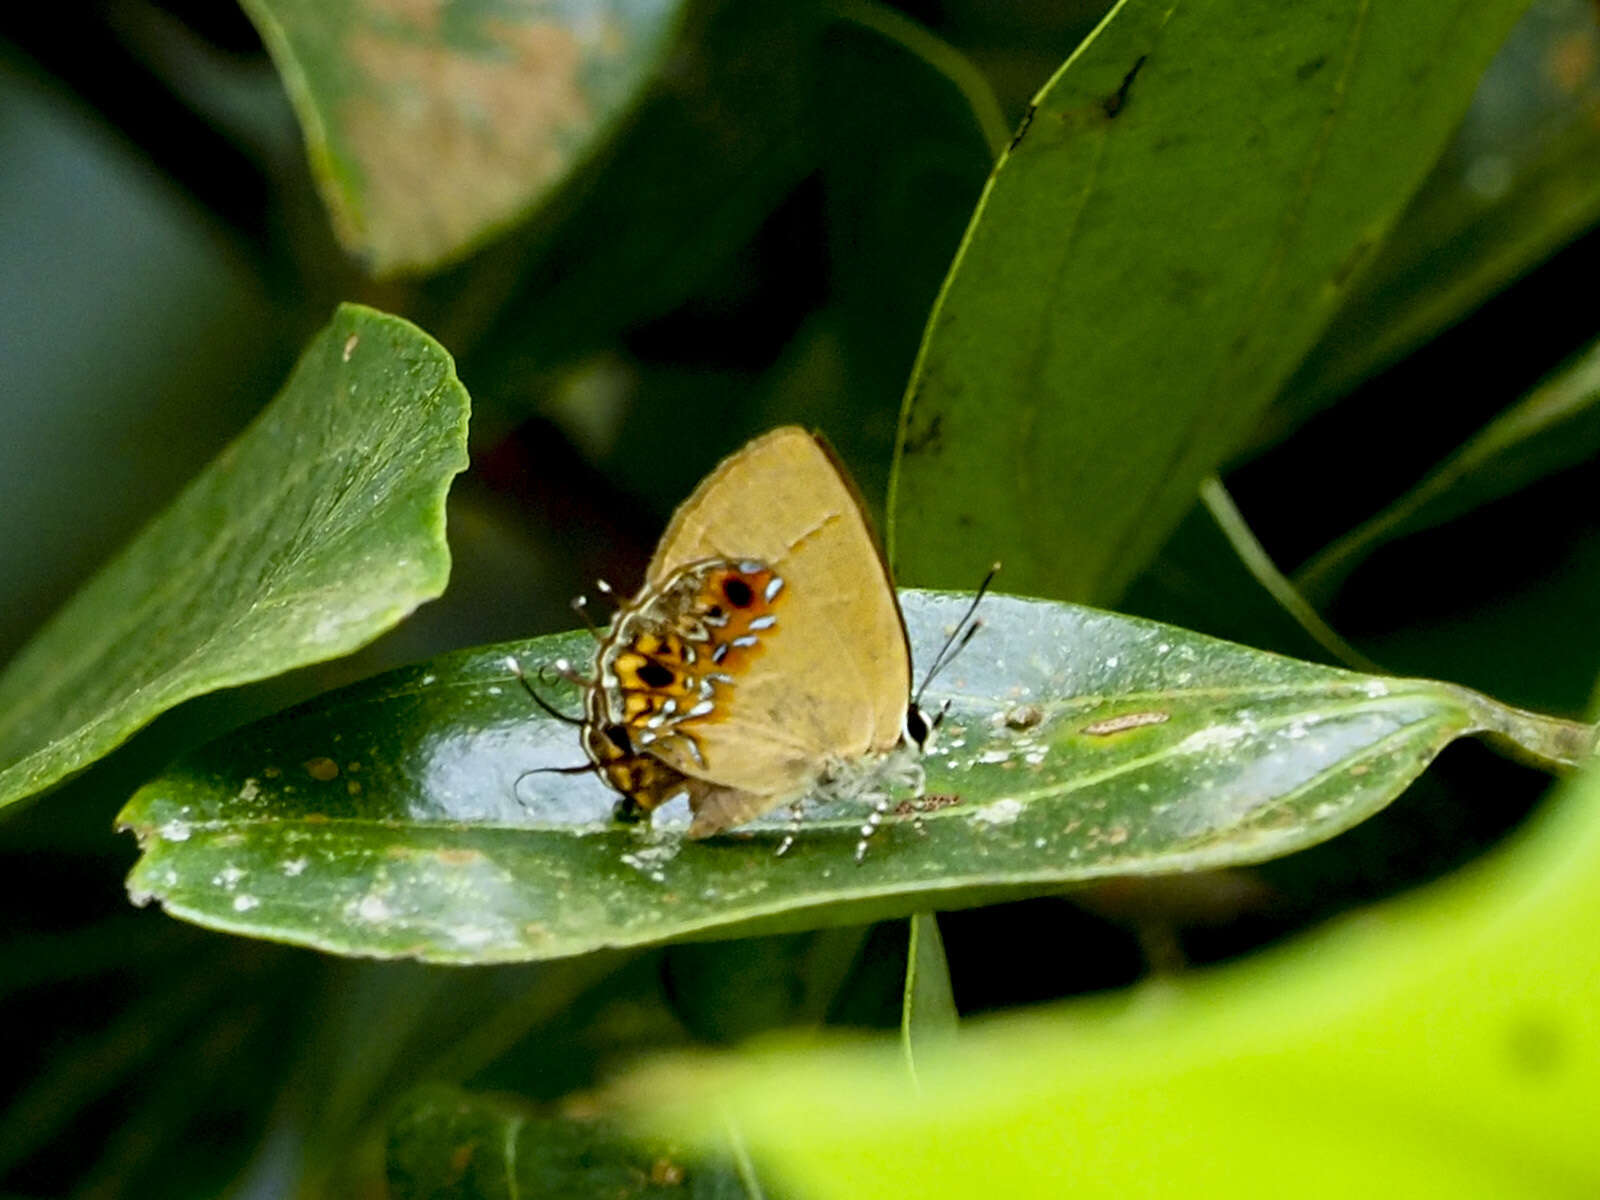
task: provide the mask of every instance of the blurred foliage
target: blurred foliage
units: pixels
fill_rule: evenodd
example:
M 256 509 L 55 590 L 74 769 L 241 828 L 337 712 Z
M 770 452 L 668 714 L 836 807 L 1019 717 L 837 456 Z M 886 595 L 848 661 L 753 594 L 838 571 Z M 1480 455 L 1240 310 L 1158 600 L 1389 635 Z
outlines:
M 1370 1186 L 1446 1187 L 1467 1173 L 1548 1196 L 1593 1192 L 1592 1161 L 1566 1134 L 1594 1084 L 1590 776 L 1508 849 L 1494 848 L 1541 800 L 1541 774 L 1456 746 L 1387 808 L 1343 835 L 1255 867 L 1126 883 L 899 921 L 470 969 L 342 960 L 130 911 L 121 885 L 136 851 L 110 824 L 134 792 L 223 733 L 384 667 L 572 625 L 566 598 L 600 575 L 630 589 L 668 512 L 718 456 L 769 425 L 794 420 L 826 431 L 877 508 L 899 450 L 929 446 L 925 390 L 899 446 L 896 423 L 926 326 L 929 360 L 966 338 L 980 353 L 946 366 L 942 458 L 894 500 L 896 550 L 916 578 L 969 587 L 993 557 L 1015 558 L 1015 589 L 1083 594 L 1252 646 L 1325 661 L 1354 654 L 1544 712 L 1583 715 L 1599 665 L 1591 306 L 1571 301 L 1600 272 L 1600 18 L 1590 0 L 1454 5 L 1304 7 L 1236 0 L 1197 12 L 1130 1 L 1045 92 L 1106 12 L 1106 4 L 526 0 L 502 5 L 401 4 L 105 0 L 0 11 L 0 364 L 7 378 L 0 656 L 22 655 L 10 709 L 134 706 L 52 791 L 0 818 L 0 1006 L 20 1038 L 0 1077 L 0 1190 L 21 1196 L 495 1195 L 591 1165 L 609 1194 L 868 1195 L 870 1163 L 935 1195 L 1029 1188 L 1058 1160 L 995 1146 L 1079 1147 L 1067 1184 L 1135 1187 L 1154 1170 L 1200 1194 L 1251 1194 L 1183 1156 L 1185 1130 L 1275 1186 L 1335 1157 Z M 472 466 L 448 498 L 451 581 L 444 595 L 365 648 L 321 665 L 243 634 L 225 651 L 245 663 L 155 697 L 129 663 L 182 659 L 182 619 L 136 622 L 122 588 L 82 593 L 67 643 L 115 629 L 112 650 L 79 676 L 27 668 L 25 645 L 104 561 L 138 562 L 138 532 L 259 417 L 341 300 L 393 311 L 439 340 L 473 397 Z M 635 1140 L 598 1087 L 645 1054 L 826 1025 L 902 1034 L 716 1069 L 787 1072 L 719 1105 L 681 1099 L 672 1120 L 711 1142 Z M 1236 958 L 1238 965 L 984 1027 L 971 1018 Z M 1006 135 L 1020 133 L 983 209 L 1015 216 L 972 231 L 935 325 L 927 323 Z M 347 549 L 319 585 L 396 599 L 392 578 Z M 1251 259 L 1287 205 L 1318 215 L 1318 236 Z M 988 374 L 987 354 L 1023 362 L 1059 337 L 1058 354 L 1021 389 Z M 323 543 L 288 507 L 286 472 L 250 484 L 288 528 Z M 1441 885 L 1306 939 L 1306 929 L 1443 875 Z M 187 559 L 194 606 L 220 595 L 199 541 Z M 1054 181 L 1093 196 L 1093 220 L 1069 230 Z M 1029 236 L 1000 272 L 979 250 L 1000 233 Z M 436 579 L 345 642 L 348 650 L 437 588 Z M 1239 294 L 1179 284 L 1237 275 L 1257 284 Z M 185 555 L 146 560 L 178 587 Z M 1250 45 L 1309 46 L 1282 66 Z M 201 881 L 234 917 L 240 889 Z M 1365 119 L 1315 120 L 1332 97 Z M 1049 424 L 1049 437 L 1018 434 L 1022 410 Z M 325 397 L 318 419 L 365 419 Z M 985 300 L 957 294 L 972 270 Z

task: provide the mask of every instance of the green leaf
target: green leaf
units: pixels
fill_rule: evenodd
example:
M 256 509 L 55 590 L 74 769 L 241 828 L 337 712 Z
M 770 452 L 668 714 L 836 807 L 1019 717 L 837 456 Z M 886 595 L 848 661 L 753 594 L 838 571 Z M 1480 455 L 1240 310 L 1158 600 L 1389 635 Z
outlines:
M 994 596 L 985 601 L 983 631 L 929 698 L 952 703 L 929 767 L 922 837 L 907 815 L 888 823 L 862 866 L 853 862 L 860 810 L 818 806 L 799 845 L 781 861 L 772 854 L 788 825 L 780 811 L 715 840 L 685 842 L 681 804 L 660 811 L 655 832 L 610 824 L 614 796 L 595 777 L 528 773 L 584 762 L 574 730 L 536 711 L 504 665 L 505 646 L 472 650 L 378 677 L 232 734 L 181 760 L 138 792 L 120 816 L 144 851 L 129 879 L 130 894 L 204 925 L 349 954 L 416 957 L 437 962 L 516 961 L 693 937 L 721 937 L 853 923 L 1025 894 L 1108 875 L 1154 874 L 1256 861 L 1320 842 L 1384 806 L 1453 738 L 1484 731 L 1549 767 L 1572 763 L 1590 751 L 1592 728 L 1511 710 L 1452 684 L 1368 677 L 1284 659 L 1165 626 L 1067 605 Z M 902 593 L 915 656 L 925 664 L 963 611 L 969 596 Z M 527 668 L 593 653 L 586 636 L 569 633 L 515 646 Z M 580 697 L 567 683 L 547 689 L 549 701 L 575 711 Z
M 670 43 L 682 5 L 674 0 L 609 0 L 601 4 L 540 3 L 513 6 L 488 0 L 411 8 L 361 0 L 242 0 L 278 67 L 300 119 L 315 174 L 341 241 L 380 274 L 435 268 L 520 219 L 600 144 L 649 79 Z
M 732 1166 L 686 1160 L 680 1149 L 665 1139 L 635 1137 L 604 1119 L 542 1116 L 513 1101 L 435 1086 L 415 1092 L 402 1101 L 390 1121 L 386 1173 L 392 1200 L 516 1200 L 520 1197 L 569 1197 L 573 1200 L 626 1200 L 633 1197 L 657 1196 L 693 1200 L 752 1200 L 760 1195 L 741 1181 Z
M 1600 771 L 1590 770 L 1570 783 L 1509 845 L 1452 877 L 1241 963 L 1165 979 L 1145 992 L 1081 1000 L 1038 1013 L 965 1023 L 959 1043 L 919 1065 L 920 1088 L 911 1087 L 891 1044 L 769 1044 L 759 1052 L 677 1061 L 638 1074 L 622 1088 L 639 1105 L 641 1129 L 714 1143 L 720 1132 L 704 1115 L 711 1100 L 737 1111 L 754 1161 L 816 1198 L 1171 1195 L 1330 1198 L 1363 1194 L 1505 1198 L 1586 1197 L 1600 1189 L 1600 1168 L 1593 1151 L 1593 1098 L 1600 1085 L 1600 944 L 1592 935 L 1600 898 Z
M 1600 341 L 1596 341 L 1528 395 L 1485 426 L 1392 505 L 1324 549 L 1296 573 L 1295 582 L 1301 590 L 1326 602 L 1347 576 L 1378 547 L 1409 534 L 1433 528 L 1557 472 L 1584 463 L 1600 451 Z
M 920 1058 L 950 1040 L 957 1030 L 959 1018 L 954 1000 L 947 961 L 935 913 L 918 913 L 911 916 L 901 1023 L 901 1042 L 905 1058 L 914 1080 Z
M 160 713 L 188 698 L 342 655 L 368 642 L 443 589 L 449 570 L 443 501 L 452 476 L 466 466 L 467 398 L 446 352 L 407 321 L 347 304 L 310 345 L 279 396 L 188 488 L 54 618 L 0 676 L 0 806 L 30 796 L 104 756 Z
M 1009 587 L 1081 600 L 1114 597 L 1154 553 L 1192 502 L 1198 483 L 1233 450 L 1305 355 L 1441 149 L 1469 102 L 1478 76 L 1526 3 L 1510 0 L 1398 6 L 1334 0 L 1289 6 L 1258 0 L 1195 5 L 1166 0 L 1124 0 L 1042 91 L 993 175 L 933 314 L 905 401 L 891 509 L 896 521 L 895 559 L 901 578 L 947 586 L 967 581 L 992 557 L 1006 560 Z
M 1288 385 L 1270 418 L 1275 436 L 1450 325 L 1600 219 L 1600 123 L 1593 118 L 1600 105 L 1600 28 L 1589 5 L 1574 3 L 1533 6 L 1518 25 L 1486 73 L 1461 128 L 1346 303 Z

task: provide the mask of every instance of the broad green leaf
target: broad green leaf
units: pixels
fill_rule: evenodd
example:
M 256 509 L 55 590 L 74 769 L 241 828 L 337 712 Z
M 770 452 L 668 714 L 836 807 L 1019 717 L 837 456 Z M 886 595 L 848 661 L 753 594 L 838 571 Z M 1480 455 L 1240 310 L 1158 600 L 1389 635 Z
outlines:
M 1114 597 L 1154 553 L 1192 502 L 1198 485 L 1237 445 L 1306 353 L 1434 160 L 1468 104 L 1478 77 L 1527 0 L 1391 5 L 1332 0 L 1290 6 L 1257 0 L 1196 5 L 1166 0 L 1123 0 L 1044 88 L 994 172 L 932 316 L 905 400 L 891 509 L 897 522 L 896 563 L 902 578 L 947 586 L 966 581 L 990 558 L 1004 558 L 1011 587 L 1079 600 Z
M 953 996 L 949 969 L 935 913 L 918 913 L 911 916 L 901 1023 L 901 1042 L 906 1061 L 914 1079 L 922 1056 L 949 1041 L 956 1031 L 959 1019 Z
M 346 304 L 309 347 L 278 397 L 188 488 L 54 618 L 0 676 L 0 806 L 38 792 L 103 756 L 156 716 L 187 698 L 343 655 L 373 639 L 443 588 L 450 565 L 444 538 L 444 499 L 451 477 L 466 466 L 467 398 L 446 352 L 409 322 Z
M 1600 342 L 1595 342 L 1528 395 L 1483 428 L 1392 505 L 1324 549 L 1295 574 L 1298 588 L 1324 601 L 1333 595 L 1346 576 L 1377 547 L 1412 533 L 1434 527 L 1557 472 L 1584 463 L 1600 451 Z
M 1497 1200 L 1593 1196 L 1600 1186 L 1593 1136 L 1594 1094 L 1600 1086 L 1600 943 L 1591 935 L 1600 902 L 1600 772 L 1590 770 L 1568 784 L 1511 844 L 1448 879 L 1236 965 L 1185 974 L 1138 993 L 1079 1001 L 1023 1017 L 968 1022 L 950 1050 L 919 1062 L 920 1089 L 910 1086 L 891 1044 L 770 1045 L 758 1052 L 670 1063 L 638 1074 L 623 1090 L 640 1106 L 642 1129 L 714 1143 L 720 1132 L 704 1115 L 712 1099 L 737 1111 L 754 1160 L 813 1198 L 1175 1195 L 1249 1197 L 1446 1196 Z
M 1290 381 L 1269 420 L 1269 435 L 1276 435 L 1450 325 L 1600 219 L 1600 120 L 1600 27 L 1590 3 L 1566 1 L 1532 6 L 1487 71 L 1460 129 L 1322 339 Z
M 670 940 L 810 928 L 978 903 L 1109 875 L 1156 874 L 1262 860 L 1322 841 L 1383 807 L 1453 738 L 1482 731 L 1548 767 L 1573 763 L 1590 752 L 1592 728 L 1508 709 L 1451 684 L 1369 677 L 1285 659 L 1144 621 L 1066 605 L 996 596 L 984 601 L 984 630 L 928 699 L 951 704 L 920 806 L 903 803 L 861 866 L 853 861 L 860 811 L 818 806 L 794 851 L 775 859 L 788 817 L 777 812 L 718 839 L 685 842 L 681 803 L 659 811 L 655 832 L 611 825 L 612 794 L 595 777 L 529 773 L 584 762 L 574 730 L 536 711 L 503 664 L 508 648 L 533 669 L 562 657 L 581 662 L 593 646 L 578 633 L 465 652 L 371 679 L 230 735 L 182 759 L 136 794 L 119 819 L 139 836 L 143 854 L 128 880 L 131 895 L 208 926 L 342 953 L 459 962 L 515 961 Z M 960 595 L 907 592 L 902 596 L 917 661 L 927 662 L 968 601 Z M 580 698 L 561 683 L 546 698 L 572 711 Z M 919 806 L 927 833 L 912 828 Z
M 364 0 L 242 0 L 279 68 L 300 120 L 314 170 L 341 241 L 380 274 L 432 269 L 517 221 L 600 144 L 649 79 L 671 42 L 681 4 L 673 0 L 613 0 L 579 5 L 568 0 L 469 1 L 446 6 L 399 6 Z
M 562 1197 L 574 1200 L 629 1200 L 633 1197 L 675 1197 L 684 1200 L 755 1200 L 761 1193 L 749 1187 L 732 1166 L 687 1159 L 676 1145 L 665 1139 L 635 1137 L 603 1118 L 543 1116 L 511 1100 L 434 1086 L 414 1092 L 401 1101 L 389 1124 L 387 1152 L 388 1194 L 395 1200 L 514 1200 L 520 1197 Z

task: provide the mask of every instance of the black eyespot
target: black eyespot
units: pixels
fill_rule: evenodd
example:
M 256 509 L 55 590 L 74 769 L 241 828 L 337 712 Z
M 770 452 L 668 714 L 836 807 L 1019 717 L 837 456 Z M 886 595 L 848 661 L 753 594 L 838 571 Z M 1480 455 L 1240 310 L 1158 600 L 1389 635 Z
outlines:
M 908 708 L 904 723 L 906 735 L 919 747 L 923 746 L 927 741 L 930 731 L 926 719 L 919 708 L 914 705 Z
M 604 726 L 602 733 L 623 755 L 630 756 L 635 753 L 625 725 L 613 723 Z
M 646 663 L 638 669 L 637 676 L 647 687 L 660 689 L 673 685 L 676 681 L 676 676 L 673 671 L 659 663 L 652 661 Z
M 723 591 L 730 604 L 737 608 L 747 608 L 754 600 L 754 593 L 749 584 L 742 579 L 734 577 L 726 580 L 723 586 Z
M 714 620 L 720 618 L 724 615 L 724 611 L 720 605 L 712 604 L 706 611 L 708 617 Z

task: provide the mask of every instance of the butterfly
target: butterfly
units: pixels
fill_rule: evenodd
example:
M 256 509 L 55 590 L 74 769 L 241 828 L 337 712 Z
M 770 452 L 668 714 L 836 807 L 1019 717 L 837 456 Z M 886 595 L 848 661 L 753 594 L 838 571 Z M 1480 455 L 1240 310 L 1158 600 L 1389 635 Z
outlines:
M 756 439 L 720 463 L 676 511 L 655 552 L 638 595 L 623 603 L 599 643 L 578 723 L 590 766 L 620 795 L 616 816 L 639 821 L 672 798 L 685 793 L 693 816 L 689 837 L 709 837 L 788 803 L 793 822 L 777 853 L 792 846 L 807 800 L 871 802 L 855 851 L 861 861 L 897 790 L 923 791 L 921 756 L 934 726 L 911 694 L 911 654 L 890 573 L 855 487 L 824 440 L 798 427 L 780 427 Z M 928 677 L 977 631 L 973 622 L 959 641 L 953 632 Z

